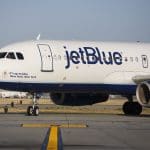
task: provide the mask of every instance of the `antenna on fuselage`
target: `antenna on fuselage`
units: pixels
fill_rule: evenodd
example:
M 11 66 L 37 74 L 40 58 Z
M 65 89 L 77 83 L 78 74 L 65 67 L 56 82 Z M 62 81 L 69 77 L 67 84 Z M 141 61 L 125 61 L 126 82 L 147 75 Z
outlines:
M 38 34 L 38 37 L 37 35 L 36 40 L 40 40 L 40 36 L 42 35 Z

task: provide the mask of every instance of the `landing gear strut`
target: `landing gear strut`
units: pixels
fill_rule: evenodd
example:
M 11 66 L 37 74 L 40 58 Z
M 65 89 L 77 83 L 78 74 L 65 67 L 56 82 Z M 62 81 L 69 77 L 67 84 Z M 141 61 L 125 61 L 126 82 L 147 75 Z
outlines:
M 128 102 L 125 102 L 123 106 L 123 112 L 127 115 L 140 115 L 142 111 L 142 106 L 137 102 L 133 102 L 133 97 L 131 96 L 126 98 L 128 99 Z
M 36 93 L 34 93 L 33 96 L 33 105 L 32 106 L 28 106 L 27 111 L 27 115 L 29 116 L 33 115 L 34 116 L 38 116 L 39 114 L 39 107 L 37 105 Z

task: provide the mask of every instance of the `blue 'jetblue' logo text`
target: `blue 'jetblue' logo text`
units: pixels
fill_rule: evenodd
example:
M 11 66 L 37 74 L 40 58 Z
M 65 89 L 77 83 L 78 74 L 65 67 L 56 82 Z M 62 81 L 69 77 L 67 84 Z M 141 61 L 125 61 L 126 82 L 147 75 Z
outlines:
M 92 48 L 94 47 L 86 47 L 80 48 L 76 51 L 72 50 L 73 51 L 68 51 L 65 46 L 63 47 L 66 49 L 66 53 L 67 63 L 65 67 L 66 69 L 70 68 L 71 64 L 81 64 L 79 63 L 86 64 L 100 64 L 113 65 L 113 64 L 117 65 L 121 65 L 122 63 L 122 57 L 121 53 L 117 52 L 118 51 L 109 52 L 101 51 L 98 47 Z

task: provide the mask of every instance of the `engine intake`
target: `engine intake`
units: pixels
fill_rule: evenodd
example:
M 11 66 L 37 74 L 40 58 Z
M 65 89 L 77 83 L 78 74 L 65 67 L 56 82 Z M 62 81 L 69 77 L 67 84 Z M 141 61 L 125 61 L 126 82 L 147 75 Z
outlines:
M 142 106 L 146 107 L 150 107 L 150 84 L 148 82 L 144 82 L 140 84 L 139 84 L 136 91 L 136 96 L 138 101 Z

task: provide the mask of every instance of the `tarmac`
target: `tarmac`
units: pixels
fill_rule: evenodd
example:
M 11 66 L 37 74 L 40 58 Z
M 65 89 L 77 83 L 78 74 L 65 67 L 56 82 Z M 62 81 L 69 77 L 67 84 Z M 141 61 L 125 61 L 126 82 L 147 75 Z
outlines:
M 27 116 L 21 112 L 20 114 L 12 113 L 5 114 L 1 113 L 0 116 L 0 149 L 9 150 L 39 150 L 42 146 L 45 138 L 48 131 L 49 127 L 44 125 L 67 125 L 60 127 L 63 144 L 63 149 L 66 150 L 110 150 L 114 149 L 121 150 L 150 150 L 150 115 L 142 115 L 138 117 L 132 116 L 127 116 L 119 114 L 74 114 L 66 113 L 60 114 L 50 113 L 44 114 L 40 114 L 40 116 Z M 68 127 L 72 124 L 77 124 L 82 126 Z M 30 126 L 34 124 L 33 128 Z M 37 126 L 42 124 L 44 126 Z M 28 127 L 22 125 L 29 125 Z

